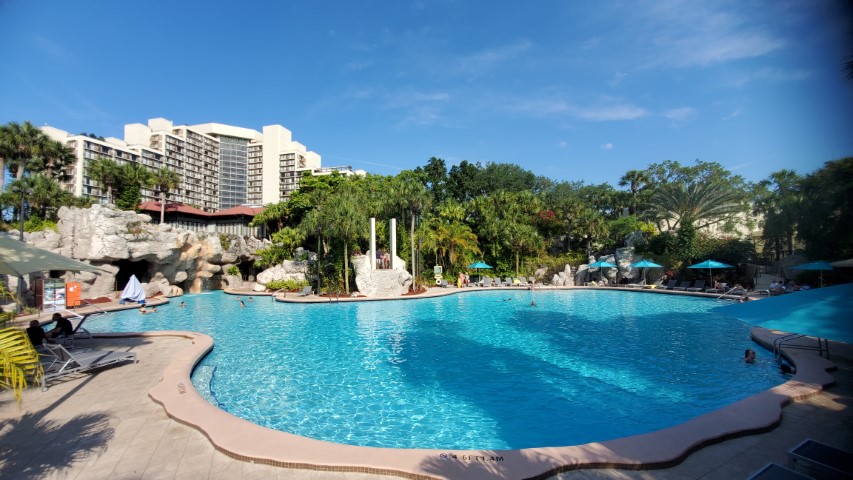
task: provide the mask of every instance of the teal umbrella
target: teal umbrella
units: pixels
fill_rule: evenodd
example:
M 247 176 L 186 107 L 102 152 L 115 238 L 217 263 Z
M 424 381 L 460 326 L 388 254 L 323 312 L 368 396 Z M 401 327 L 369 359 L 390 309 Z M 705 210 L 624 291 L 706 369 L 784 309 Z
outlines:
M 588 264 L 588 268 L 597 268 L 601 269 L 606 268 L 615 268 L 618 266 L 601 259 L 589 265 Z M 600 269 L 600 281 L 603 277 L 603 273 Z
M 630 267 L 635 268 L 643 268 L 643 274 L 642 276 L 644 283 L 646 278 L 646 268 L 663 268 L 663 266 L 648 260 L 642 260 L 642 261 L 631 264 Z
M 468 266 L 469 269 L 477 269 L 478 283 L 479 283 L 480 278 L 479 269 L 483 268 L 484 269 L 492 269 L 493 267 L 481 261 L 479 261 L 475 263 Z
M 829 271 L 833 270 L 833 266 L 825 261 L 817 261 L 793 267 L 793 270 L 811 270 L 820 271 L 820 286 L 823 287 L 823 271 Z
M 731 265 L 709 259 L 703 262 L 688 267 L 686 268 L 693 269 L 709 269 L 709 276 L 713 281 L 712 269 L 718 269 L 735 268 Z

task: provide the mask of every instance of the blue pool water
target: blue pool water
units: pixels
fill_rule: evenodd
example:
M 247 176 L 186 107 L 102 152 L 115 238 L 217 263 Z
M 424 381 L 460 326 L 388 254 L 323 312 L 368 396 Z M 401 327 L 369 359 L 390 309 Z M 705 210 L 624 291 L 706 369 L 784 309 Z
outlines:
M 86 326 L 95 331 L 194 330 L 215 338 L 215 348 L 199 365 L 192 381 L 202 394 L 228 412 L 264 426 L 304 436 L 345 444 L 402 448 L 506 449 L 579 444 L 649 432 L 678 424 L 784 382 L 770 353 L 758 348 L 759 361 L 752 365 L 742 363 L 743 349 L 753 348 L 748 325 L 710 310 L 721 303 L 709 299 L 615 291 L 506 291 L 468 293 L 420 300 L 322 304 L 280 304 L 259 296 L 242 309 L 235 297 L 217 293 L 183 296 L 188 308 L 179 308 L 177 300 L 148 316 L 130 310 L 91 319 Z

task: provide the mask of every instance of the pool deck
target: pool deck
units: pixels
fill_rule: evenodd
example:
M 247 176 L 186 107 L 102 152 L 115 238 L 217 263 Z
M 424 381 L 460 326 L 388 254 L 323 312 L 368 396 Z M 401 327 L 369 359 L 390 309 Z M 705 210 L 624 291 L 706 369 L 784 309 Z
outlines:
M 46 392 L 27 390 L 20 411 L 8 391 L 0 394 L 0 478 L 130 479 L 135 478 L 344 478 L 348 479 L 385 478 L 382 474 L 413 478 L 636 478 L 744 478 L 770 461 L 785 464 L 787 450 L 808 437 L 852 451 L 853 350 L 849 344 L 831 344 L 830 352 L 837 369 L 831 377 L 825 370 L 834 365 L 809 350 L 786 350 L 799 372 L 789 382 L 676 427 L 644 435 L 580 446 L 485 452 L 364 448 L 327 443 L 270 430 L 231 416 L 207 403 L 191 387 L 189 377 L 193 364 L 213 345 L 210 336 L 189 332 L 162 332 L 133 336 L 99 337 L 89 343 L 92 348 L 136 351 L 141 362 L 57 382 Z M 758 341 L 771 343 L 777 333 L 758 328 L 752 332 Z M 78 347 L 90 347 L 80 340 Z

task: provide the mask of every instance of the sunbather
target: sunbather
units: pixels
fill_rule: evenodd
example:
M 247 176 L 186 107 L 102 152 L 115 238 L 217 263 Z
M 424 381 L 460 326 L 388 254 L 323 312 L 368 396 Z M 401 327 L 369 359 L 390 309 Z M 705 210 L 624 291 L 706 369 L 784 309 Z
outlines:
M 55 323 L 53 330 L 48 331 L 46 335 L 48 339 L 54 339 L 59 336 L 62 335 L 68 336 L 73 335 L 73 326 L 70 321 L 66 318 L 62 317 L 61 313 L 54 313 L 51 320 Z
M 46 337 L 46 333 L 40 325 L 39 320 L 31 320 L 29 328 L 26 329 L 27 334 L 33 346 L 39 347 L 43 344 Z

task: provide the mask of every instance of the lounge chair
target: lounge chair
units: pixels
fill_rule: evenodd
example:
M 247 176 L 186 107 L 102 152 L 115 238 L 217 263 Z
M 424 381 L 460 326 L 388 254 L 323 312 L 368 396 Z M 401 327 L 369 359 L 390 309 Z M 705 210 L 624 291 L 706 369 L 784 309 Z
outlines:
M 703 290 L 704 288 L 705 281 L 703 280 L 696 280 L 696 281 L 693 287 L 687 288 L 686 291 L 691 292 L 699 292 Z
M 629 284 L 624 285 L 628 288 L 644 288 L 646 285 L 645 280 L 642 281 L 637 283 Z
M 73 348 L 75 339 L 80 340 L 84 339 L 89 340 L 93 338 L 91 333 L 83 327 L 84 322 L 91 316 L 95 314 L 99 314 L 104 312 L 98 312 L 94 313 L 90 313 L 80 316 L 69 317 L 68 319 L 72 326 L 72 331 L 70 335 L 60 335 L 52 340 L 56 343 L 61 343 L 69 346 Z
M 52 379 L 120 363 L 137 361 L 135 352 L 122 352 L 99 350 L 82 351 L 72 353 L 60 344 L 44 344 L 45 349 L 48 353 L 42 357 L 42 365 L 45 373 L 43 379 L 42 388 L 46 389 L 45 381 Z
M 659 279 L 659 280 L 655 282 L 652 284 L 647 284 L 642 287 L 645 289 L 656 289 L 662 287 L 663 285 L 662 279 Z
M 529 286 L 527 279 L 524 277 L 520 277 L 519 283 L 520 285 L 525 287 Z
M 512 279 L 509 277 L 505 277 L 503 282 L 502 285 L 507 287 L 512 285 Z
M 492 281 L 493 281 L 491 277 L 483 277 L 480 282 L 481 287 L 491 287 L 492 285 Z
M 535 286 L 536 285 L 536 281 L 534 277 L 532 277 L 532 276 L 528 278 L 529 283 L 531 286 Z
M 306 296 L 310 295 L 314 292 L 309 284 L 308 286 L 304 286 L 302 290 L 299 292 L 297 296 Z
M 677 280 L 669 280 L 666 285 L 665 288 L 667 290 L 672 290 L 677 284 Z
M 689 281 L 682 281 L 677 287 L 673 287 L 672 290 L 679 291 L 683 291 L 688 290 L 686 289 L 690 287 L 691 282 Z

